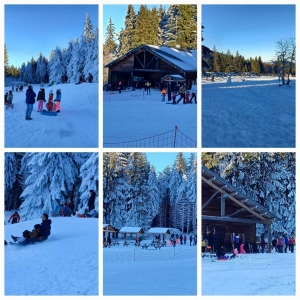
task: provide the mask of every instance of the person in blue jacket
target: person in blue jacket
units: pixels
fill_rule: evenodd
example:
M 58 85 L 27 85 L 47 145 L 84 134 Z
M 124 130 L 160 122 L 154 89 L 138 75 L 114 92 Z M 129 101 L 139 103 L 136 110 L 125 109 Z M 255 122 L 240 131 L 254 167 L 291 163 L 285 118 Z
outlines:
M 30 84 L 26 92 L 26 106 L 27 104 L 26 116 L 25 120 L 32 120 L 31 115 L 33 109 L 33 105 L 35 102 L 36 93 L 33 90 L 32 86 Z

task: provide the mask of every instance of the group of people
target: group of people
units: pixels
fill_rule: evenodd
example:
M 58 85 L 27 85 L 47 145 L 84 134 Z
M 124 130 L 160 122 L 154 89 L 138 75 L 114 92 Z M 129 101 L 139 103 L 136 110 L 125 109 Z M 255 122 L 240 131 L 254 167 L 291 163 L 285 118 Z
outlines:
M 283 236 L 278 236 L 278 238 L 274 238 L 272 241 L 272 250 L 273 252 L 284 253 L 282 252 L 287 253 L 288 249 L 291 253 L 294 253 L 295 239 L 293 235 L 292 234 L 289 238 L 288 234 L 284 234 Z
M 57 206 L 52 214 L 54 216 L 61 216 L 65 217 L 68 216 L 75 215 L 75 207 L 74 203 L 72 199 L 70 199 L 66 202 L 63 202 L 63 203 Z
M 34 225 L 34 229 L 30 231 L 28 230 L 23 231 L 22 236 L 18 237 L 11 235 L 13 236 L 11 236 L 14 242 L 20 243 L 24 245 L 31 243 L 44 241 L 45 240 L 50 236 L 51 232 L 51 225 L 52 221 L 48 218 L 48 214 L 44 213 L 42 215 L 42 222 L 43 223 Z M 6 242 L 5 240 L 5 244 L 7 244 Z
M 32 86 L 30 84 L 26 92 L 26 103 L 27 107 L 25 120 L 32 120 L 31 115 L 33 110 L 33 106 L 35 102 L 36 93 L 33 90 Z M 60 112 L 61 93 L 61 89 L 57 89 L 56 92 L 56 97 L 53 101 L 53 91 L 51 90 L 50 89 L 48 101 L 46 105 L 46 107 L 49 111 L 53 111 Z M 41 112 L 43 109 L 43 103 L 46 102 L 45 95 L 45 89 L 41 87 L 37 97 L 38 105 L 38 110 L 36 111 Z
M 197 86 L 196 81 L 192 81 L 192 83 L 191 90 L 189 91 L 186 90 L 186 85 L 185 83 L 181 85 L 181 86 L 178 93 L 174 92 L 173 91 L 172 98 L 173 102 L 171 103 L 174 105 L 178 104 L 181 100 L 183 100 L 183 104 L 192 103 L 193 103 L 193 99 L 197 105 Z M 180 97 L 176 102 L 176 97 L 177 97 L 179 93 Z M 191 97 L 190 99 L 190 95 L 191 93 Z

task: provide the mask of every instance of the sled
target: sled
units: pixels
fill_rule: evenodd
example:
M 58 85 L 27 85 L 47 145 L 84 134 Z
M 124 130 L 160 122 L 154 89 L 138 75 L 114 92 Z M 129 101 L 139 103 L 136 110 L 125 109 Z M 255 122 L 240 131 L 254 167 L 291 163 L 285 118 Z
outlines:
M 52 111 L 42 110 L 40 113 L 44 115 L 52 116 L 56 116 L 57 114 L 57 112 L 56 111 Z
M 84 214 L 77 214 L 77 217 L 84 218 L 86 218 L 86 215 Z

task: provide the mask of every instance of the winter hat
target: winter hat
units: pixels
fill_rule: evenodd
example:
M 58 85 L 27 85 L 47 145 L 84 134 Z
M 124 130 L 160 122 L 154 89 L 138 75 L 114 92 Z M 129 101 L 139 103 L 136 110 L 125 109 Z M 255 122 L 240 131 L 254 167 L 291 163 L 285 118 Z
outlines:
M 51 90 L 50 89 L 49 94 L 53 94 L 53 91 Z

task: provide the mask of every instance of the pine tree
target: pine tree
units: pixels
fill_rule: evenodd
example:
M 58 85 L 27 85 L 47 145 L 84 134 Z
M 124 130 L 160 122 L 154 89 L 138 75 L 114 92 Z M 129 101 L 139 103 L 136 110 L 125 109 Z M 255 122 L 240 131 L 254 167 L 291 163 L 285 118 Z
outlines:
M 109 19 L 108 27 L 107 25 L 105 36 L 105 42 L 103 48 L 103 52 L 104 54 L 108 54 L 110 53 L 114 54 L 118 46 L 116 42 L 116 38 L 115 27 L 114 23 L 112 21 L 111 16 Z
M 9 61 L 8 56 L 6 44 L 4 44 L 4 68 L 5 76 L 7 76 L 7 69 L 9 65 Z
M 117 51 L 117 57 L 119 57 L 123 55 L 129 51 L 129 50 L 134 48 L 133 45 L 133 41 L 135 26 L 135 13 L 134 8 L 132 4 L 128 4 L 127 12 L 125 18 L 125 28 L 120 31 L 119 38 L 119 45 Z
M 99 176 L 98 157 L 98 153 L 94 152 L 96 153 L 92 153 L 85 163 L 81 166 L 80 171 L 80 176 L 82 179 L 82 183 L 79 190 L 81 194 L 80 197 L 81 200 L 80 207 L 84 207 L 87 206 L 89 195 L 89 190 L 94 190 L 97 196 L 98 192 Z M 99 211 L 98 206 L 98 197 L 96 197 L 95 202 L 95 208 L 98 212 Z
M 84 41 L 88 43 L 92 41 L 94 39 L 93 32 L 93 27 L 89 16 L 87 12 L 86 15 L 86 17 L 85 22 L 83 36 L 84 37 Z
M 181 48 L 186 49 L 197 49 L 197 5 L 179 5 L 179 14 L 177 22 L 177 36 L 176 43 L 179 44 Z
M 55 82 L 60 82 L 62 81 L 62 77 L 65 75 L 66 71 L 65 66 L 63 62 L 63 57 L 61 49 L 58 47 L 56 47 L 56 49 L 54 52 L 54 56 L 53 56 L 50 68 L 50 72 L 49 76 L 50 82 L 54 81 Z
M 22 167 L 21 172 L 28 172 L 28 176 L 25 181 L 26 186 L 21 196 L 24 200 L 24 201 L 20 207 L 21 211 L 21 216 L 23 220 L 28 220 L 40 217 L 42 213 L 46 213 L 50 215 L 57 205 L 67 197 L 69 192 L 72 188 L 78 174 L 78 171 L 72 159 L 68 153 L 56 153 L 52 152 L 48 153 L 41 152 L 39 153 L 27 153 L 22 160 Z
M 213 51 L 213 71 L 216 72 L 220 72 L 220 58 L 218 53 L 217 50 L 216 46 L 214 46 Z

